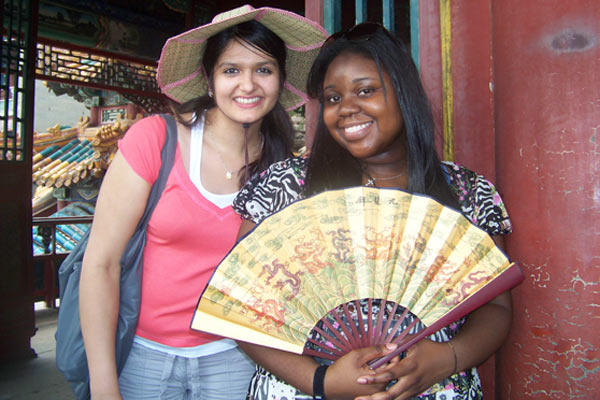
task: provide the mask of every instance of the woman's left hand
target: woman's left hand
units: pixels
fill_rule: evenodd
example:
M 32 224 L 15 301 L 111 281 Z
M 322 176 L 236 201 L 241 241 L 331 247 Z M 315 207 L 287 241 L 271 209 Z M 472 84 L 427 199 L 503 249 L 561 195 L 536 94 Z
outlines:
M 404 400 L 422 392 L 438 382 L 449 376 L 455 371 L 462 371 L 482 363 L 494 353 L 505 340 L 509 330 L 512 313 L 510 292 L 507 291 L 471 313 L 457 335 L 451 340 L 452 346 L 445 342 L 433 342 L 428 339 L 422 340 L 408 349 L 406 357 L 397 364 L 391 364 L 385 368 L 379 370 L 374 374 L 366 374 L 358 379 L 358 383 L 369 384 L 399 379 L 385 392 L 381 392 L 368 396 L 359 396 L 356 400 Z
M 447 343 L 438 343 L 425 339 L 417 343 L 407 350 L 406 357 L 399 362 L 391 364 L 382 368 L 379 373 L 366 375 L 359 378 L 359 383 L 372 384 L 397 380 L 387 391 L 378 393 L 365 397 L 358 397 L 357 400 L 403 400 L 422 392 L 453 373 L 454 363 L 454 356 L 450 347 Z

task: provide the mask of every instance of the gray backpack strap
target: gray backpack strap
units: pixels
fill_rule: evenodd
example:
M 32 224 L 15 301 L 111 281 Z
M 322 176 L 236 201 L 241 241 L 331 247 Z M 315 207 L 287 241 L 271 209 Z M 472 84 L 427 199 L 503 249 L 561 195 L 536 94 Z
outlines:
M 138 228 L 146 226 L 159 199 L 160 199 L 173 165 L 176 151 L 177 141 L 177 127 L 175 119 L 170 114 L 160 114 L 165 121 L 166 125 L 166 137 L 161 152 L 161 165 L 159 174 L 151 189 L 147 202 L 146 208 L 138 224 Z

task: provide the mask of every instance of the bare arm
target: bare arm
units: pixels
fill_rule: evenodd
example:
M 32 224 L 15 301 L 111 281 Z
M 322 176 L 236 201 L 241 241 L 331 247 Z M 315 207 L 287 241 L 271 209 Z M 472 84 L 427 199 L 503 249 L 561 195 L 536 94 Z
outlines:
M 360 397 L 361 400 L 386 400 L 390 399 L 403 400 L 419 393 L 452 374 L 454 366 L 454 357 L 452 349 L 448 343 L 438 343 L 425 339 L 408 350 L 406 358 L 397 364 L 389 367 L 386 371 L 375 375 L 361 377 L 360 381 L 364 383 L 385 382 L 395 379 L 399 381 L 386 391 L 367 397 Z M 470 314 L 457 336 L 450 340 L 456 354 L 456 371 L 461 371 L 480 364 L 488 358 L 502 345 L 509 331 L 512 315 L 512 309 L 510 292 L 505 292 Z M 501 248 L 503 239 L 494 236 L 495 241 Z
M 383 356 L 387 350 L 372 347 L 351 352 L 333 363 L 328 369 L 325 376 L 324 387 L 327 399 L 336 400 L 352 399 L 360 395 L 372 394 L 384 389 L 387 382 L 366 385 L 358 383 L 358 377 L 371 373 L 366 364 L 370 360 Z M 243 351 L 258 364 L 292 386 L 307 394 L 313 394 L 313 379 L 315 371 L 319 365 L 311 356 L 305 356 L 242 342 L 237 342 Z
M 257 345 L 243 342 L 238 342 L 238 344 L 243 351 L 259 365 L 276 375 L 281 379 L 305 393 L 312 394 L 312 381 L 314 373 L 319 364 L 312 358 Z
M 115 336 L 119 304 L 120 257 L 144 210 L 151 185 L 136 174 L 127 163 L 119 151 L 115 156 L 103 180 L 97 203 L 89 240 L 84 257 L 80 285 L 80 315 L 83 335 L 90 373 L 90 383 L 91 391 L 93 399 L 120 399 L 115 359 Z

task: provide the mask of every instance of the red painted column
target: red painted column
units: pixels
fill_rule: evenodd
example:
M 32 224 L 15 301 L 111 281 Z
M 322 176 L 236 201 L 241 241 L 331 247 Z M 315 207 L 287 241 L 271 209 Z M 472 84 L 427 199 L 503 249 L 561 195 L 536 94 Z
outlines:
M 494 147 L 493 78 L 491 47 L 491 0 L 483 0 L 475 2 L 451 2 L 451 14 L 452 36 L 451 42 L 454 113 L 454 160 L 495 181 Z M 439 1 L 421 0 L 419 4 L 419 26 L 421 78 L 431 103 L 437 127 L 436 139 L 439 145 L 443 139 L 441 128 L 442 124 L 442 77 L 440 35 L 440 12 Z
M 454 147 L 454 160 L 483 175 L 491 181 L 495 181 L 495 159 L 492 62 L 491 51 L 491 9 L 490 0 L 473 2 L 451 2 L 451 39 L 450 48 L 452 60 Z M 441 54 L 440 1 L 420 0 L 419 5 L 419 29 L 421 77 L 432 106 L 437 128 L 436 133 L 436 144 L 440 155 L 443 140 L 442 127 L 442 75 Z M 495 357 L 491 356 L 483 365 L 478 367 L 486 399 L 494 399 L 495 387 Z
M 440 12 L 439 1 L 423 0 L 419 0 L 419 41 L 420 45 L 419 54 L 420 75 L 425 90 L 430 101 L 436 125 L 436 144 L 439 154 L 441 154 L 441 146 L 443 141 L 442 126 L 442 89 L 441 66 L 440 25 Z
M 508 254 L 524 268 L 526 281 L 513 291 L 514 322 L 509 339 L 499 354 L 497 387 L 503 399 L 599 399 L 600 382 L 600 39 L 600 2 L 593 0 L 505 0 L 492 2 L 495 90 L 496 166 L 497 178 L 514 225 L 514 232 L 506 241 Z
M 454 160 L 494 181 L 495 177 L 494 119 L 493 88 L 491 7 L 491 0 L 480 0 L 473 2 L 451 2 L 452 42 L 451 40 L 454 111 Z
M 493 89 L 491 4 L 489 0 L 481 0 L 474 2 L 451 2 L 451 45 L 453 90 L 454 160 L 459 163 L 481 174 L 491 181 L 495 183 L 495 158 Z M 485 399 L 490 400 L 495 399 L 495 391 L 496 358 L 494 354 L 488 360 L 478 367 Z M 502 193 L 502 187 L 497 188 Z

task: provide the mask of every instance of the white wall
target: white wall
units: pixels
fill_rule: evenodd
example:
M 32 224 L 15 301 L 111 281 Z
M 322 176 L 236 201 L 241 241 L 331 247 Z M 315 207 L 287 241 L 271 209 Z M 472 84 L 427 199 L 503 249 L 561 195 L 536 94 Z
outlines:
M 45 86 L 42 81 L 36 79 L 35 88 L 34 121 L 34 130 L 37 132 L 46 132 L 47 128 L 55 126 L 57 124 L 75 127 L 81 116 L 90 116 L 89 110 L 81 103 L 66 95 L 57 96 Z

